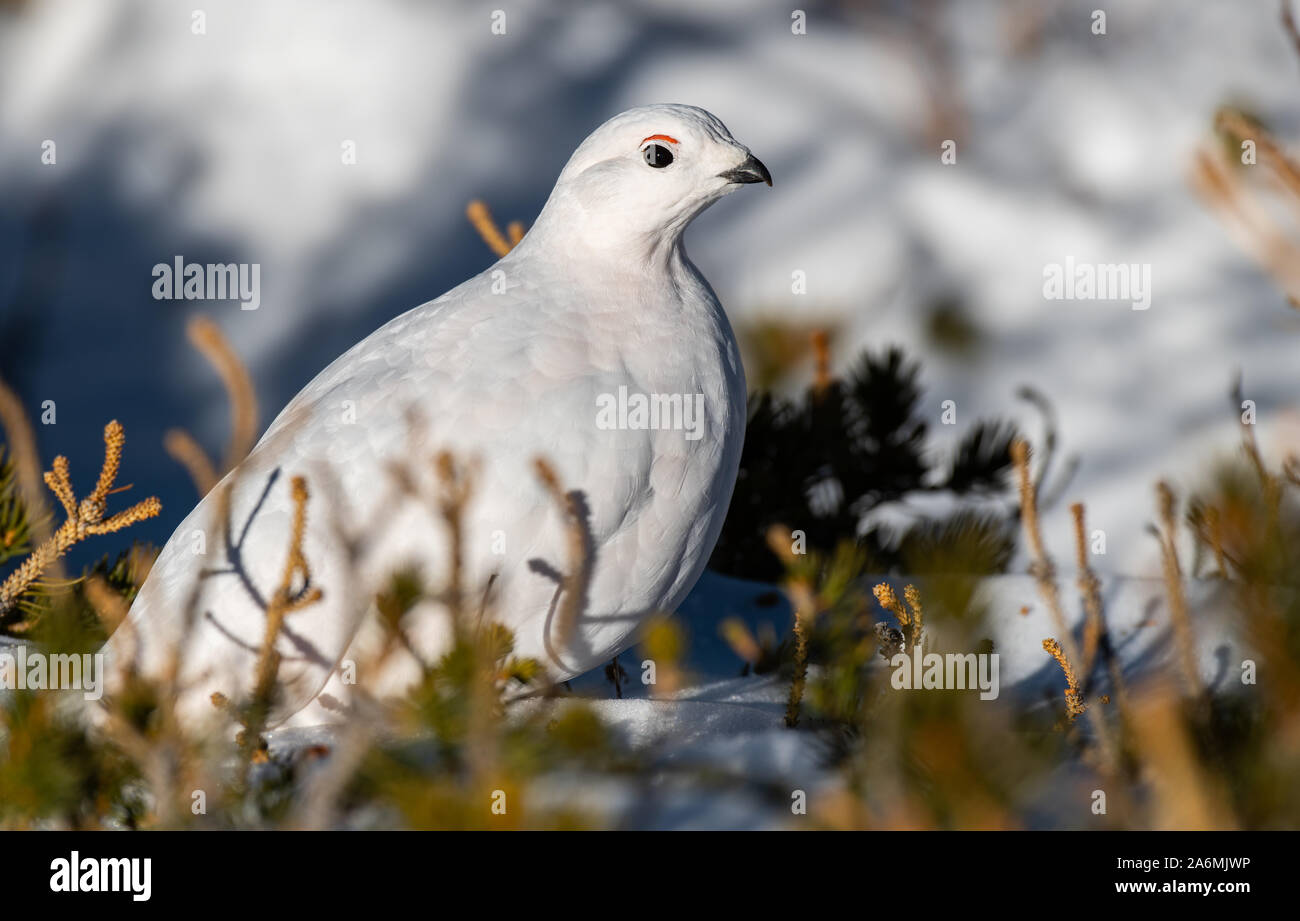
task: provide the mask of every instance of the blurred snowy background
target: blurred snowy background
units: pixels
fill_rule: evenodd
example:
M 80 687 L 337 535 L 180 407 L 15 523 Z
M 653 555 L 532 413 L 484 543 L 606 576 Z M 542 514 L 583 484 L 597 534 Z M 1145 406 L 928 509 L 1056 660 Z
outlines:
M 1147 573 L 1157 550 L 1142 526 L 1152 517 L 1154 479 L 1198 474 L 1207 448 L 1231 451 L 1240 436 L 1229 387 L 1238 370 L 1260 411 L 1262 441 L 1276 452 L 1297 446 L 1297 315 L 1188 187 L 1188 165 L 1220 105 L 1234 103 L 1266 119 L 1283 138 L 1296 136 L 1300 62 L 1279 25 L 1279 5 L 1263 0 L 1133 0 L 1109 5 L 1106 35 L 1091 32 L 1094 0 L 805 3 L 807 34 L 792 34 L 791 3 L 667 0 L 621 2 L 204 0 L 205 34 L 193 34 L 193 5 L 157 0 L 48 0 L 0 4 L 0 374 L 20 392 L 33 418 L 53 399 L 58 424 L 37 427 L 43 458 L 68 453 L 78 483 L 95 474 L 103 422 L 118 417 L 130 437 L 122 480 L 163 498 L 163 517 L 132 533 L 161 543 L 195 500 L 187 474 L 161 450 L 166 428 L 187 425 L 214 456 L 227 439 L 227 402 L 215 375 L 184 340 L 185 319 L 198 310 L 213 316 L 251 366 L 266 422 L 324 365 L 374 328 L 488 266 L 493 258 L 464 219 L 466 202 L 481 197 L 501 220 L 532 221 L 569 153 L 592 128 L 623 108 L 652 101 L 689 102 L 714 111 L 773 171 L 775 189 L 729 199 L 688 231 L 688 247 L 740 328 L 763 321 L 835 327 L 837 360 L 896 341 L 920 359 L 937 436 L 941 402 L 957 400 L 959 431 L 978 416 L 1016 416 L 1036 438 L 1039 418 L 1014 392 L 1029 383 L 1055 404 L 1063 451 L 1081 462 L 1066 497 L 1088 501 L 1090 523 L 1109 535 L 1102 573 Z M 189 261 L 261 264 L 261 308 L 152 299 L 152 267 L 180 255 Z M 1143 313 L 1117 302 L 1045 300 L 1043 266 L 1067 261 L 1151 263 L 1153 305 Z M 1063 557 L 1071 545 L 1064 502 L 1046 518 L 1049 540 Z M 940 143 L 956 140 L 957 164 L 940 164 Z M 44 141 L 56 141 L 57 164 L 41 163 Z M 791 293 L 794 271 L 806 272 L 807 294 Z M 505 34 L 492 33 L 492 9 L 505 11 Z M 342 163 L 343 142 L 355 142 L 356 164 Z
M 899 343 L 922 362 L 926 413 L 940 450 L 979 417 L 1013 417 L 1041 443 L 1041 416 L 1015 394 L 1029 384 L 1054 405 L 1062 453 L 1079 461 L 1063 497 L 1087 501 L 1089 525 L 1107 532 L 1107 555 L 1096 558 L 1122 659 L 1143 667 L 1165 640 L 1140 628 L 1159 593 L 1156 544 L 1146 532 L 1157 478 L 1196 486 L 1213 454 L 1235 451 L 1241 434 L 1230 388 L 1237 374 L 1259 410 L 1260 440 L 1271 460 L 1299 448 L 1300 316 L 1191 189 L 1190 165 L 1224 104 L 1255 115 L 1286 141 L 1300 136 L 1300 58 L 1281 25 L 1277 0 L 901 0 L 779 3 L 750 0 L 584 2 L 412 0 L 0 0 L 0 371 L 38 423 L 46 400 L 57 406 L 57 424 L 36 426 L 43 460 L 67 453 L 78 485 L 98 472 L 104 422 L 121 419 L 129 438 L 121 481 L 164 500 L 163 516 L 130 532 L 160 544 L 196 501 L 189 475 L 162 450 L 163 432 L 184 425 L 217 457 L 228 439 L 228 402 L 216 375 L 184 338 L 189 316 L 211 315 L 251 366 L 266 424 L 328 362 L 391 317 L 438 295 L 494 261 L 464 215 L 470 199 L 486 200 L 500 222 L 533 220 L 572 149 L 610 114 L 646 102 L 688 102 L 714 111 L 772 170 L 776 187 L 733 197 L 704 215 L 687 234 L 689 249 L 743 333 L 765 324 L 830 329 L 839 370 L 865 348 Z M 702 760 L 742 777 L 778 777 L 811 790 L 832 782 L 812 737 L 779 729 L 786 689 L 771 676 L 742 679 L 716 625 L 731 613 L 787 631 L 788 607 L 754 611 L 753 585 L 709 575 L 682 609 L 701 682 L 676 701 L 614 700 L 598 672 L 578 680 L 613 726 L 669 764 Z M 1059 694 L 1060 678 L 1038 644 L 1052 629 L 1026 577 L 990 579 L 994 639 L 1007 658 L 1005 684 Z M 603 795 L 625 825 L 747 827 L 777 823 L 750 794 L 678 789 Z M 260 264 L 260 307 L 153 299 L 153 267 L 180 256 L 189 262 Z M 1151 309 L 1135 312 L 1127 302 L 1045 299 L 1043 266 L 1068 262 L 1150 264 Z M 1236 661 L 1224 634 L 1204 630 L 1197 663 L 1208 682 Z M 1046 539 L 1059 560 L 1071 558 L 1067 502 L 1045 513 Z M 957 401 L 958 426 L 939 425 L 943 401 Z M 801 366 L 781 386 L 804 387 L 811 369 Z M 1059 774 L 1041 792 L 1059 810 Z M 791 31 L 794 8 L 806 13 L 806 35 Z M 940 162 L 945 140 L 956 142 L 956 164 Z M 1105 35 L 1092 32 L 1096 8 L 1107 11 Z M 122 549 L 88 542 L 86 558 Z M 806 273 L 807 293 L 792 293 L 794 272 Z

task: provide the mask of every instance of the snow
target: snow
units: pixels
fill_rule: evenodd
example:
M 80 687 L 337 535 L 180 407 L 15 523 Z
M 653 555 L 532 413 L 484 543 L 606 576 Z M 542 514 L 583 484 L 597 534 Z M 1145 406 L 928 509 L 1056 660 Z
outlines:
M 261 263 L 264 307 L 240 312 L 230 302 L 207 305 L 253 367 L 267 419 L 321 366 L 388 317 L 445 290 L 491 260 L 462 217 L 467 200 L 483 196 L 502 219 L 532 219 L 573 143 L 612 112 L 651 99 L 688 99 L 715 112 L 774 169 L 774 194 L 734 198 L 703 217 L 690 234 L 692 252 L 739 324 L 760 316 L 845 323 L 838 357 L 897 340 L 925 361 L 928 411 L 958 397 L 960 421 L 1007 412 L 1035 424 L 1013 393 L 1024 382 L 1045 391 L 1061 418 L 1063 448 L 1083 461 L 1072 489 L 1110 536 L 1112 571 L 1145 573 L 1154 553 L 1142 530 L 1156 476 L 1192 477 L 1206 447 L 1230 448 L 1237 436 L 1227 387 L 1240 367 L 1272 450 L 1295 446 L 1295 427 L 1270 444 L 1295 387 L 1290 353 L 1300 320 L 1189 190 L 1186 169 L 1219 104 L 1240 99 L 1286 129 L 1297 64 L 1271 13 L 1226 2 L 1133 3 L 1111 13 L 1107 36 L 1091 36 L 1085 6 L 1067 2 L 1049 19 L 1038 55 L 1008 54 L 997 4 L 959 3 L 942 25 L 956 41 L 954 98 L 969 120 L 951 168 L 924 137 L 928 74 L 893 21 L 813 11 L 807 36 L 791 35 L 785 9 L 768 3 L 739 16 L 729 5 L 652 2 L 558 6 L 512 4 L 504 37 L 490 34 L 488 11 L 464 4 L 225 2 L 208 10 L 207 35 L 191 35 L 189 13 L 164 2 L 58 0 L 30 7 L 0 28 L 0 183 L 0 304 L 36 327 L 22 359 L 0 352 L 28 399 L 55 399 L 61 428 L 42 431 L 42 448 L 84 458 L 106 417 L 125 416 L 133 477 L 161 492 L 168 511 L 152 533 L 162 539 L 193 497 L 183 473 L 157 448 L 163 428 L 199 417 L 198 433 L 212 446 L 223 440 L 226 410 L 212 373 L 183 344 L 180 319 L 192 306 L 149 299 L 150 266 L 175 256 Z M 1042 267 L 1066 259 L 1151 263 L 1155 289 L 1153 308 L 1042 299 Z M 926 341 L 917 300 L 945 289 L 962 292 L 984 337 L 975 361 L 948 358 Z M 13 304 L 19 262 L 40 245 L 30 224 L 40 212 L 56 223 L 61 270 L 44 303 Z M 58 141 L 58 166 L 39 164 L 39 143 Z M 1047 521 L 1049 533 L 1069 534 L 1063 507 Z M 792 271 L 808 273 L 808 295 L 791 294 Z M 340 164 L 342 141 L 357 142 L 358 164 Z M 127 352 L 152 359 L 126 374 L 119 356 Z

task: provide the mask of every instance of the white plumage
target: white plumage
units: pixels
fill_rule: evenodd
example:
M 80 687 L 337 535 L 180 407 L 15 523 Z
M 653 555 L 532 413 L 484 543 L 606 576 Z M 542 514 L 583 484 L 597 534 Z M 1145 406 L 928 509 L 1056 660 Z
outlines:
M 446 527 L 431 504 L 401 493 L 389 468 L 403 462 L 433 483 L 432 457 L 441 449 L 478 465 L 464 533 L 466 591 L 477 598 L 491 580 L 495 617 L 515 631 L 517 654 L 539 658 L 555 681 L 587 671 L 626 647 L 646 615 L 674 609 L 698 579 L 719 534 L 734 484 L 744 433 L 746 386 L 733 332 L 712 290 L 683 251 L 681 233 L 694 217 L 741 182 L 770 181 L 766 170 L 712 115 L 696 107 L 658 104 L 629 110 L 600 126 L 575 151 L 532 229 L 515 249 L 488 270 L 391 321 L 337 359 L 298 394 L 227 483 L 234 483 L 228 527 L 217 521 L 222 483 L 191 512 L 167 544 L 129 613 L 130 627 L 112 637 L 105 651 L 121 660 L 135 644 L 143 671 L 156 674 L 183 647 L 182 714 L 195 719 L 211 713 L 212 691 L 236 698 L 249 690 L 265 626 L 265 601 L 282 577 L 292 518 L 290 478 L 303 474 L 312 488 L 304 550 L 323 600 L 290 616 L 279 640 L 285 695 L 271 722 L 320 722 L 347 702 L 337 669 L 372 632 L 362 624 L 374 592 L 400 566 L 417 565 L 430 586 L 445 585 L 448 556 Z M 537 457 L 549 460 L 565 489 L 580 491 L 589 513 L 592 567 L 586 602 L 569 643 L 561 644 L 555 629 L 558 576 L 569 569 L 564 516 L 534 474 Z M 704 410 L 694 434 L 661 417 L 657 428 L 598 425 L 598 410 L 621 392 L 650 399 L 679 396 Z M 444 609 L 427 602 L 414 612 L 411 628 L 416 646 L 431 659 L 450 637 Z M 417 675 L 409 657 L 362 681 L 396 691 Z

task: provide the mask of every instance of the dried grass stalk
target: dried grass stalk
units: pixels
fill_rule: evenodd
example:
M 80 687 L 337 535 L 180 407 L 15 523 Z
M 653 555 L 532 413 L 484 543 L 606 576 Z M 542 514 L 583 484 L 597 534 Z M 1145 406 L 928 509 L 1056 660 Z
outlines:
M 1019 488 L 1021 519 L 1031 559 L 1030 572 L 1035 579 L 1040 595 L 1044 601 L 1066 652 L 1072 661 L 1080 660 L 1062 608 L 1058 588 L 1055 581 L 1055 569 L 1042 539 L 1037 507 L 1037 492 L 1030 473 L 1029 464 L 1029 446 L 1024 440 L 1016 440 L 1010 447 L 1010 452 L 1016 472 Z
M 49 511 L 41 484 L 41 465 L 32 426 L 17 394 L 0 379 L 0 425 L 4 429 L 8 449 L 14 465 L 16 480 L 32 529 L 33 536 L 38 543 L 49 537 Z
M 1200 765 L 1184 714 L 1173 688 L 1158 686 L 1136 696 L 1133 711 L 1134 729 L 1133 736 L 1139 749 L 1154 796 L 1149 826 L 1158 830 L 1232 830 L 1235 826 L 1227 797 L 1213 786 Z
M 1077 585 L 1083 600 L 1086 619 L 1082 653 L 1081 670 L 1085 677 L 1091 674 L 1105 629 L 1100 592 L 1100 581 L 1089 565 L 1085 513 L 1083 503 L 1073 503 L 1071 509 L 1075 529 L 1077 580 Z
M 1300 243 L 1282 227 L 1247 189 L 1239 171 L 1229 167 L 1221 151 L 1201 149 L 1195 156 L 1190 179 L 1194 191 L 1217 212 L 1242 249 L 1266 269 L 1293 304 L 1300 303 Z M 1291 175 L 1293 165 L 1279 166 L 1290 161 L 1275 160 L 1275 173 L 1286 186 L 1295 178 Z M 1251 135 L 1258 143 L 1259 136 Z
M 171 429 L 164 437 L 164 449 L 187 470 L 201 495 L 206 495 L 223 476 L 243 460 L 255 445 L 258 425 L 258 406 L 252 381 L 247 369 L 219 328 L 211 319 L 200 315 L 193 318 L 187 326 L 187 336 L 192 344 L 208 361 L 217 372 L 228 395 L 231 408 L 231 434 L 226 453 L 220 465 L 213 463 L 199 444 L 189 433 L 181 429 Z
M 1203 692 L 1197 663 L 1195 642 L 1176 548 L 1177 528 L 1175 517 L 1176 511 L 1176 500 L 1172 490 L 1166 482 L 1162 481 L 1156 485 L 1161 525 L 1162 568 L 1175 640 L 1178 648 L 1180 669 L 1189 692 L 1195 696 Z
M 518 239 L 522 239 L 522 231 L 513 243 L 504 236 L 493 218 L 488 206 L 482 200 L 472 200 L 466 208 L 466 215 L 471 224 L 483 240 L 498 258 L 503 257 L 509 253 Z

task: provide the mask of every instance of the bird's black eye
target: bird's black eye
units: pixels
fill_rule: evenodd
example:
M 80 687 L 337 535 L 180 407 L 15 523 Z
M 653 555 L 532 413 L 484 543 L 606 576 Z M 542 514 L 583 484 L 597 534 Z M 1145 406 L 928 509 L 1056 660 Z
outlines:
M 673 155 L 671 151 L 664 146 L 657 144 L 652 144 L 644 148 L 643 155 L 646 163 L 650 166 L 657 169 L 664 168 L 673 162 Z

